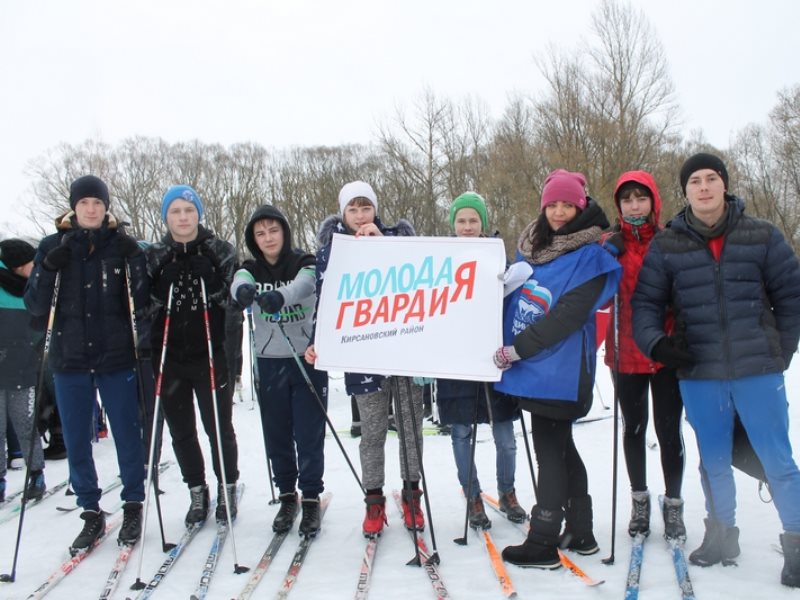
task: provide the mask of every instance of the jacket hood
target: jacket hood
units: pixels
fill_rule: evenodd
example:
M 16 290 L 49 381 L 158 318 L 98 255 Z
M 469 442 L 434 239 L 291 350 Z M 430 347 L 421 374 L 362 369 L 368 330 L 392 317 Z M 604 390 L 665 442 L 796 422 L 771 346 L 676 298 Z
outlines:
M 77 218 L 74 210 L 70 210 L 56 217 L 55 224 L 57 230 L 69 230 L 78 229 L 77 224 Z M 120 223 L 112 213 L 108 212 L 106 214 L 106 218 L 102 227 L 106 227 L 109 229 L 116 229 Z
M 254 237 L 254 225 L 259 221 L 266 219 L 270 219 L 279 222 L 283 230 L 283 245 L 278 262 L 291 252 L 292 246 L 292 241 L 291 232 L 288 221 L 281 211 L 272 205 L 262 205 L 252 215 L 245 229 L 245 242 L 248 249 L 253 257 L 256 261 L 261 261 L 265 260 L 262 253 L 257 244 Z
M 653 176 L 649 172 L 638 170 L 628 171 L 620 175 L 616 183 L 614 191 L 614 202 L 617 210 L 619 223 L 622 223 L 622 216 L 619 202 L 617 196 L 620 189 L 625 183 L 631 182 L 635 182 L 644 186 L 651 191 L 651 197 L 653 201 L 652 211 L 653 221 L 656 226 L 659 226 L 662 207 L 661 196 Z

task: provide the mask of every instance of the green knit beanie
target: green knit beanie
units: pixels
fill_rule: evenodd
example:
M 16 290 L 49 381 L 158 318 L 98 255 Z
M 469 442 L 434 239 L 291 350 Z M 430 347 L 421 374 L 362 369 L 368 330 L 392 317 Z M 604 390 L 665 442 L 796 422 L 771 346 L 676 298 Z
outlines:
M 473 208 L 479 215 L 481 220 L 483 233 L 488 231 L 488 218 L 486 206 L 484 199 L 478 194 L 474 192 L 466 192 L 457 197 L 451 205 L 449 215 L 450 228 L 454 228 L 455 219 L 458 211 L 463 208 Z

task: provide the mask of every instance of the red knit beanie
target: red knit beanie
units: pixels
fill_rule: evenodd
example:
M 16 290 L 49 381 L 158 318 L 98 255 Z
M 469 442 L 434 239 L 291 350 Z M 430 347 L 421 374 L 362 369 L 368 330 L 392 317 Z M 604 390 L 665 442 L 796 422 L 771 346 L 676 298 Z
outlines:
M 585 191 L 585 176 L 580 173 L 567 171 L 563 169 L 557 169 L 549 174 L 545 180 L 541 196 L 541 208 L 543 211 L 546 206 L 560 201 L 572 204 L 581 210 L 585 209 L 587 203 Z

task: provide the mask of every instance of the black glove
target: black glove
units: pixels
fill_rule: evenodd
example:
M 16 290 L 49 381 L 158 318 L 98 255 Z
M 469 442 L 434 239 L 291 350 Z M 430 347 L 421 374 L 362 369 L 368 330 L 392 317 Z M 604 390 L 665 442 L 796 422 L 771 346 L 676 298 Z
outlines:
M 668 367 L 676 369 L 687 368 L 694 366 L 694 360 L 691 354 L 687 351 L 677 347 L 673 338 L 666 336 L 659 340 L 652 350 L 652 357 L 655 361 L 659 362 Z
M 620 256 L 625 253 L 626 249 L 625 249 L 623 237 L 621 232 L 616 232 L 607 237 L 602 246 L 610 253 L 615 256 Z
M 166 304 L 170 286 L 176 283 L 180 277 L 182 268 L 179 262 L 169 262 L 162 267 L 159 273 L 154 286 L 156 296 L 163 302 Z
M 256 301 L 264 312 L 272 314 L 277 313 L 284 304 L 284 298 L 278 291 L 270 291 L 257 295 Z
M 247 283 L 239 285 L 236 291 L 235 299 L 239 305 L 246 308 L 252 304 L 257 292 L 255 285 Z
M 142 253 L 142 249 L 134 238 L 121 232 L 118 236 L 118 247 L 124 259 L 125 258 L 132 258 Z
M 45 269 L 52 271 L 57 271 L 62 269 L 67 266 L 71 258 L 72 252 L 70 247 L 62 242 L 62 243 L 49 251 L 45 257 L 42 264 Z

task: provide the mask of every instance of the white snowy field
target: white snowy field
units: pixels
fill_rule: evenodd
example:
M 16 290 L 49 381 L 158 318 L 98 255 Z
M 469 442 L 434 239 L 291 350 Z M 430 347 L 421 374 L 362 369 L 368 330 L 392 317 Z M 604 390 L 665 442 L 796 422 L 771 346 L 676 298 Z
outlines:
M 607 566 L 600 561 L 610 553 L 612 481 L 612 418 L 575 426 L 576 441 L 588 468 L 595 509 L 595 534 L 601 546 L 601 553 L 588 557 L 571 556 L 583 570 L 606 583 L 591 589 L 563 568 L 556 571 L 525 570 L 508 565 L 508 572 L 520 598 L 623 598 L 630 543 L 626 531 L 629 509 L 628 483 L 620 448 L 615 564 Z M 339 599 L 354 596 L 365 541 L 360 531 L 364 508 L 362 496 L 331 434 L 327 436 L 325 485 L 334 494 L 320 533 L 289 597 Z M 464 505 L 457 482 L 449 436 L 425 436 L 424 460 L 442 576 L 452 598 L 502 598 L 482 540 L 470 530 L 468 546 L 458 546 L 452 541 L 463 534 Z M 774 548 L 781 530 L 775 509 L 758 498 L 756 481 L 737 472 L 741 557 L 735 567 L 689 568 L 696 597 L 703 600 L 738 598 L 797 598 L 800 592 L 783 587 L 778 583 L 783 560 Z M 245 372 L 244 401 L 235 405 L 235 425 L 239 442 L 241 481 L 247 485 L 235 527 L 235 559 L 233 538 L 229 537 L 207 597 L 215 599 L 235 598 L 249 575 L 233 573 L 234 563 L 254 567 L 271 536 L 271 523 L 278 507 L 269 504 L 270 494 L 257 406 L 250 403 L 249 378 Z M 0 585 L 0 598 L 26 598 L 67 556 L 67 548 L 82 526 L 77 511 L 63 514 L 54 507 L 70 505 L 71 499 L 59 494 L 27 512 L 15 583 Z M 423 569 L 405 565 L 413 555 L 413 546 L 393 504 L 389 504 L 389 525 L 381 539 L 374 564 L 370 597 L 381 600 L 435 597 Z M 680 596 L 670 556 L 661 537 L 661 517 L 655 512 L 650 539 L 646 545 L 640 592 L 642 600 L 674 599 Z M 50 598 L 81 599 L 98 597 L 118 551 L 112 538 L 105 543 L 49 594 Z M 195 589 L 216 528 L 209 521 L 157 589 L 158 598 L 187 598 Z M 687 555 L 703 538 L 703 500 L 697 469 L 697 453 L 692 429 L 684 423 L 687 460 L 684 488 L 688 534 Z M 146 536 L 134 554 L 114 598 L 136 597 L 129 587 L 139 574 L 147 582 L 164 559 L 152 501 Z M 160 482 L 166 493 L 161 497 L 167 540 L 175 543 L 181 535 L 189 496 L 176 465 L 166 470 Z M 277 593 L 299 538 L 293 531 L 260 584 L 254 598 L 271 598 Z M 476 461 L 484 490 L 495 495 L 493 446 L 488 426 L 479 427 Z M 329 414 L 338 430 L 347 430 L 350 423 L 350 408 L 341 377 L 331 377 Z M 113 441 L 105 438 L 94 447 L 102 486 L 110 482 L 117 474 Z M 800 391 L 800 367 L 797 360 L 787 376 L 794 446 L 800 445 L 800 404 L 791 401 Z M 534 503 L 524 444 L 518 434 L 517 492 L 526 509 Z M 607 370 L 600 366 L 592 416 L 611 415 L 612 389 Z M 515 526 L 490 512 L 491 533 L 499 550 L 524 538 Z M 0 572 L 11 570 L 17 526 L 15 519 L 0 526 Z M 391 436 L 387 444 L 387 491 L 400 486 L 397 437 Z M 648 451 L 648 479 L 653 496 L 664 492 L 656 448 Z M 47 462 L 46 479 L 51 485 L 67 476 L 66 461 Z M 343 434 L 340 439 L 358 470 L 358 440 Z M 20 488 L 23 471 L 8 472 L 9 492 Z M 103 499 L 103 507 L 109 511 L 118 501 L 117 491 Z M 165 434 L 163 459 L 173 458 L 169 436 Z M 425 531 L 430 546 L 430 526 Z

